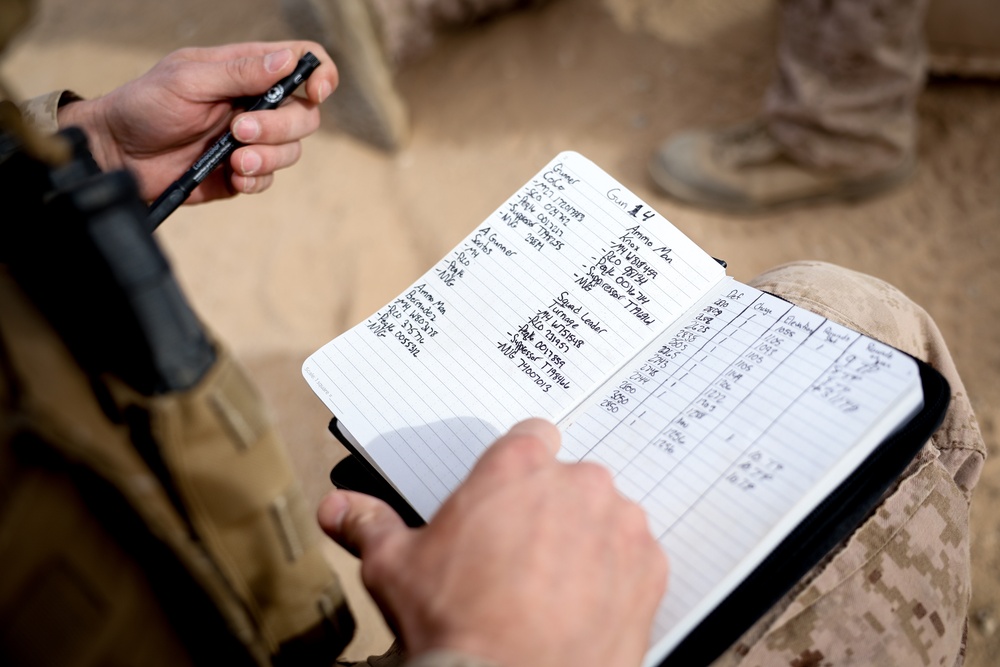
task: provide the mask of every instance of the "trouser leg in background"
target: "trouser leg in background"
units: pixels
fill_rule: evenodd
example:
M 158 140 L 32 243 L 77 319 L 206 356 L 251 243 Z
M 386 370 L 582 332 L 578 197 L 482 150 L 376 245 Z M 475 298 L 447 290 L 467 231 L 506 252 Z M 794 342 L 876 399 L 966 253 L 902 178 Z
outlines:
M 817 261 L 786 265 L 765 273 L 749 283 L 922 358 L 940 371 L 949 382 L 953 397 L 944 421 L 870 517 L 857 530 L 717 660 L 714 666 L 829 665 L 943 665 L 951 667 L 964 663 L 965 636 L 971 588 L 969 553 L 969 502 L 985 458 L 985 446 L 960 377 L 938 329 L 928 314 L 895 288 L 875 278 Z
M 409 123 L 406 105 L 395 84 L 394 69 L 401 62 L 413 59 L 429 49 L 436 33 L 442 30 L 485 19 L 497 13 L 538 2 L 538 0 L 281 0 L 286 17 L 298 37 L 319 42 L 330 53 L 338 67 L 341 84 L 324 106 L 344 131 L 378 148 L 392 152 L 405 145 L 409 137 Z
M 418 56 L 432 44 L 436 33 L 444 29 L 470 24 L 503 12 L 533 4 L 537 4 L 537 0 L 371 0 L 382 19 L 387 48 L 394 62 L 403 62 Z
M 750 284 L 894 346 L 931 364 L 947 378 L 953 395 L 942 424 L 887 493 L 871 516 L 713 663 L 713 667 L 759 667 L 873 665 L 881 667 L 925 665 L 960 666 L 964 661 L 965 635 L 971 589 L 969 514 L 970 499 L 985 460 L 985 446 L 964 387 L 940 331 L 927 312 L 891 285 L 867 275 L 821 262 L 798 262 L 773 269 L 752 280 Z M 367 664 L 382 667 L 402 664 L 403 657 L 397 653 Z
M 825 201 L 855 200 L 888 191 L 907 181 L 914 169 L 916 149 L 916 98 L 923 84 L 925 59 L 922 30 L 927 0 L 784 0 L 781 5 L 777 71 L 759 117 L 719 129 L 691 129 L 672 136 L 655 154 L 649 165 L 652 181 L 667 194 L 691 204 L 739 213 L 769 212 L 783 207 Z
M 781 4 L 780 33 L 777 55 L 777 73 L 767 93 L 764 108 L 768 129 L 789 156 L 802 164 L 823 169 L 838 169 L 860 174 L 885 171 L 913 158 L 916 144 L 916 99 L 923 85 L 925 69 L 924 24 L 927 0 L 786 0 Z

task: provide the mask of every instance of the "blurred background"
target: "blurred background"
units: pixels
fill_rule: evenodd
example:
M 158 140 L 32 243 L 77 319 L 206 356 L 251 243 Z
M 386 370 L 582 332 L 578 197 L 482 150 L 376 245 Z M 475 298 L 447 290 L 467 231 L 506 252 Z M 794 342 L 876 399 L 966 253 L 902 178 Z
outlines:
M 911 183 L 880 198 L 851 205 L 823 205 L 746 218 L 688 208 L 656 193 L 646 173 L 646 162 L 665 137 L 687 127 L 721 125 L 753 116 L 774 68 L 775 0 L 561 0 L 442 36 L 425 58 L 401 68 L 396 77 L 412 117 L 413 137 L 404 149 L 390 156 L 340 132 L 333 121 L 305 142 L 304 157 L 264 195 L 180 210 L 158 232 L 198 312 L 248 366 L 271 405 L 311 501 L 328 489 L 327 472 L 344 453 L 325 430 L 330 415 L 301 380 L 300 364 L 307 355 L 381 306 L 416 279 L 561 149 L 580 151 L 638 194 L 714 256 L 727 259 L 730 274 L 743 281 L 776 264 L 801 259 L 822 259 L 875 275 L 898 286 L 935 316 L 954 355 L 992 455 L 973 500 L 973 594 L 968 665 L 993 665 L 1000 650 L 1000 513 L 1000 462 L 997 458 L 1000 386 L 1000 82 L 987 77 L 933 76 L 919 102 L 919 169 Z M 67 86 L 85 97 L 96 96 L 144 72 L 168 52 L 178 47 L 294 37 L 276 0 L 171 0 L 40 0 L 34 26 L 14 44 L 0 69 L 17 94 L 27 97 Z M 956 34 L 980 47 L 1000 33 L 1000 18 L 987 1 L 932 2 L 927 30 L 938 72 L 995 73 L 996 60 L 963 53 Z M 329 544 L 329 553 L 344 573 L 362 630 L 349 651 L 356 657 L 383 649 L 390 637 L 360 588 L 353 560 Z

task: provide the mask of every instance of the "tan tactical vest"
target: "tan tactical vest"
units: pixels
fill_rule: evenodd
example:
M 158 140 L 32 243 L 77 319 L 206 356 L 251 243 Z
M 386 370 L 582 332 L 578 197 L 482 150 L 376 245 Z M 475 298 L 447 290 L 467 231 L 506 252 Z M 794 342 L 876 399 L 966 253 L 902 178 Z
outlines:
M 331 664 L 353 634 L 353 623 L 337 580 L 320 553 L 318 528 L 293 476 L 286 453 L 251 382 L 223 348 L 218 349 L 218 362 L 191 391 L 152 397 L 139 395 L 114 377 L 88 378 L 50 326 L 0 265 L 0 664 L 37 665 Z

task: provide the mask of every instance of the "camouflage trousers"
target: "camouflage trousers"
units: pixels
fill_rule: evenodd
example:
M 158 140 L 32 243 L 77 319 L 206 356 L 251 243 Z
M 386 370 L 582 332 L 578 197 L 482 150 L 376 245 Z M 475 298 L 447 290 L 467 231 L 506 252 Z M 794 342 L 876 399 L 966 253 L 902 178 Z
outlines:
M 781 0 L 780 25 L 776 75 L 765 96 L 763 116 L 771 133 L 789 156 L 802 165 L 862 175 L 887 171 L 914 157 L 916 146 L 916 99 L 924 83 L 926 59 L 924 20 L 929 0 Z M 380 19 L 385 48 L 390 58 L 397 63 L 410 60 L 427 50 L 440 30 L 481 20 L 508 10 L 539 3 L 546 0 L 367 0 Z M 285 0 L 291 7 L 304 2 L 334 2 L 338 0 Z
M 943 423 L 871 516 L 859 529 L 809 574 L 714 663 L 715 667 L 773 665 L 811 666 L 842 665 L 943 665 L 950 667 L 964 663 L 965 635 L 971 590 L 969 552 L 969 501 L 985 459 L 985 447 L 962 382 L 938 328 L 927 313 L 895 288 L 875 278 L 823 263 L 807 262 L 783 266 L 758 276 L 751 284 L 895 346 L 930 363 L 943 374 L 951 385 L 952 400 Z
M 381 19 L 388 52 L 396 62 L 408 60 L 427 50 L 433 42 L 434 34 L 441 29 L 472 23 L 505 11 L 536 3 L 540 0 L 370 0 Z
M 766 95 L 763 112 L 770 131 L 790 157 L 802 164 L 818 168 L 843 170 L 857 176 L 891 169 L 915 155 L 917 120 L 915 103 L 925 78 L 924 19 L 928 0 L 782 0 L 776 75 Z
M 925 665 L 959 666 L 964 662 L 968 607 L 971 593 L 969 550 L 969 502 L 985 459 L 985 446 L 962 383 L 939 330 L 927 312 L 891 285 L 872 277 L 821 262 L 800 262 L 772 269 L 749 283 L 928 361 L 948 379 L 953 395 L 945 420 L 873 513 L 857 531 L 819 564 L 715 662 L 712 667 L 829 667 L 848 665 L 915 667 Z M 461 656 L 441 653 L 405 664 L 409 667 L 484 667 L 488 664 Z M 396 647 L 388 654 L 361 664 L 376 667 L 395 667 L 404 661 L 402 652 Z

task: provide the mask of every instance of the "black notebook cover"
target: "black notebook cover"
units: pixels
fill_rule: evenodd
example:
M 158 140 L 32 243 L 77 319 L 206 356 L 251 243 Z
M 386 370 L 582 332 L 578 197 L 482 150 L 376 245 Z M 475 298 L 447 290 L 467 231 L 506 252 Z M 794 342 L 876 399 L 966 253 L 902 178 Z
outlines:
M 877 447 L 855 472 L 814 509 L 745 580 L 662 660 L 659 667 L 688 667 L 710 663 L 731 645 L 802 577 L 860 525 L 941 423 L 950 401 L 950 388 L 944 376 L 918 358 L 925 404 L 920 411 Z M 411 527 L 425 523 L 417 513 L 355 448 L 341 433 L 335 417 L 329 424 L 330 430 L 352 454 L 337 464 L 329 476 L 336 487 L 377 496 L 388 502 Z

